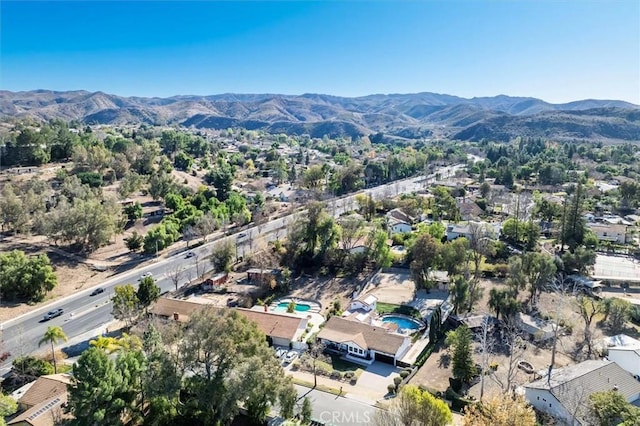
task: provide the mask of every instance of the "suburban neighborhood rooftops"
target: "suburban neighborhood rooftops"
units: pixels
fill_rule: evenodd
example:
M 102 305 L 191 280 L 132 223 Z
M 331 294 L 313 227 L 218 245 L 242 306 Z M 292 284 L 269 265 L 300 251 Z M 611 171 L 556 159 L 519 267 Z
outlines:
M 405 341 L 406 337 L 391 333 L 385 328 L 345 319 L 339 317 L 333 316 L 325 323 L 325 325 L 319 333 L 318 338 L 332 341 L 338 343 L 344 343 L 351 342 L 355 343 L 363 349 L 368 350 L 370 349 L 388 354 L 396 354 Z
M 207 306 L 213 307 L 212 305 L 176 299 L 166 298 L 160 298 L 150 306 L 149 311 L 150 313 L 158 316 L 172 318 L 176 313 L 178 316 L 177 321 L 184 322 L 188 321 L 190 316 L 197 310 L 202 309 Z
M 68 395 L 65 389 L 65 392 L 44 401 L 28 409 L 8 422 L 7 425 L 24 425 L 26 424 L 32 426 L 55 426 L 59 421 L 72 418 L 71 414 L 65 413 L 61 406 L 68 401 Z

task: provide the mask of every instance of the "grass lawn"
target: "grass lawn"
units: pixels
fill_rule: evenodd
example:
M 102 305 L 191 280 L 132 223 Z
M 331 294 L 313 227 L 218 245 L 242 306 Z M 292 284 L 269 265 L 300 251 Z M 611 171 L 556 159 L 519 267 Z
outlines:
M 376 311 L 380 314 L 401 314 L 409 316 L 417 319 L 421 319 L 421 315 L 419 311 L 411 306 L 403 305 L 399 305 L 387 303 L 377 302 L 376 305 Z
M 337 355 L 331 355 L 331 362 L 334 370 L 341 371 L 341 372 L 348 371 L 355 371 L 363 366 L 342 359 Z

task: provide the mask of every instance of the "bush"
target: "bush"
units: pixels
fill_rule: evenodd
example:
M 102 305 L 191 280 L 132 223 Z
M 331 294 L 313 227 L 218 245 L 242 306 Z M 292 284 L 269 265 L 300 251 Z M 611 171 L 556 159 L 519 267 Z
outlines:
M 395 386 L 397 387 L 401 384 L 402 380 L 402 378 L 400 377 L 394 377 L 393 381 L 394 381 Z
M 401 379 L 406 379 L 409 375 L 410 373 L 405 370 L 403 371 L 401 371 L 400 374 Z
M 339 371 L 335 370 L 333 370 L 330 375 L 330 378 L 335 380 L 339 380 L 342 379 L 342 375 Z
M 494 371 L 496 371 L 498 368 L 499 364 L 497 362 L 493 362 L 489 364 L 489 368 Z
M 389 384 L 387 387 L 388 392 L 391 394 L 395 394 L 396 390 L 396 385 L 392 384 Z
M 80 172 L 76 174 L 76 175 L 83 185 L 85 184 L 93 188 L 101 187 L 103 184 L 103 178 L 101 174 L 96 172 Z

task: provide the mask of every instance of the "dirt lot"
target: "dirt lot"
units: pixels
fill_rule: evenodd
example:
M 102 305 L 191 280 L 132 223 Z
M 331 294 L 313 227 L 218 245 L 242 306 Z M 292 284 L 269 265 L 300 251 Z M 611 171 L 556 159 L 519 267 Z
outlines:
M 322 309 L 321 313 L 325 315 L 330 310 L 332 305 L 335 300 L 339 300 L 343 310 L 347 308 L 354 292 L 358 290 L 365 277 L 354 278 L 316 277 L 300 277 L 293 282 L 291 295 L 296 297 L 314 300 L 320 302 Z
M 413 300 L 415 295 L 415 283 L 410 277 L 410 273 L 377 273 L 365 288 L 364 293 L 368 295 L 371 294 L 378 298 L 378 301 L 385 303 L 398 304 L 407 304 Z

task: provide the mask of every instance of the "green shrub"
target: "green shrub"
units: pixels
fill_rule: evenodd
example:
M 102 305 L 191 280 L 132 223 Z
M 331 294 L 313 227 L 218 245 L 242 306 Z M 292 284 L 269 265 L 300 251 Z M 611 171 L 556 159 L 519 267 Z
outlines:
M 410 373 L 405 370 L 403 371 L 401 371 L 400 374 L 401 379 L 404 379 L 408 377 Z
M 396 387 L 400 385 L 402 381 L 402 378 L 400 377 L 394 377 L 394 379 L 393 380 Z
M 389 384 L 387 387 L 388 392 L 391 394 L 395 394 L 396 390 L 396 385 L 394 384 Z
M 499 363 L 495 362 L 492 362 L 489 366 L 490 369 L 494 371 L 496 371 L 498 369 Z

